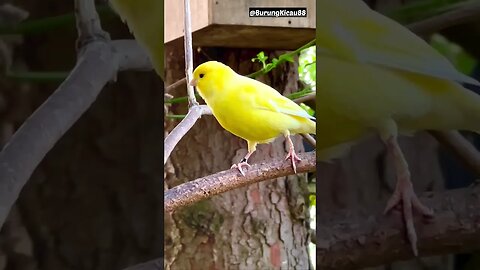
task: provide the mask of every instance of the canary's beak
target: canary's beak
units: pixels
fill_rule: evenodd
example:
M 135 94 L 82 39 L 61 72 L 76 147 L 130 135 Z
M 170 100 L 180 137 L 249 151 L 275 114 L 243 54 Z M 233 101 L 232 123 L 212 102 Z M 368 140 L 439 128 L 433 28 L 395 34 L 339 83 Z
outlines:
M 197 84 L 197 80 L 196 79 L 192 79 L 189 84 L 192 86 L 196 86 Z

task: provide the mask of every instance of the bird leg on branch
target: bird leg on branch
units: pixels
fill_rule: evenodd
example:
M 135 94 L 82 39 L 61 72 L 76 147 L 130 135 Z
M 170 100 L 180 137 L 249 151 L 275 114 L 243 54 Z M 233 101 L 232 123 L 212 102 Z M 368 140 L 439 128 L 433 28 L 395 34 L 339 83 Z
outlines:
M 389 153 L 391 153 L 393 158 L 397 181 L 394 192 L 388 202 L 384 212 L 386 214 L 394 207 L 400 204 L 402 207 L 404 220 L 407 232 L 407 235 L 413 252 L 416 257 L 418 254 L 417 243 L 417 237 L 413 221 L 413 213 L 412 208 L 425 216 L 432 217 L 433 213 L 432 211 L 421 203 L 414 191 L 410 176 L 408 165 L 399 146 L 396 136 L 392 136 L 386 140 L 386 145 Z
M 295 152 L 294 146 L 289 134 L 287 134 L 286 137 L 287 142 L 289 146 L 289 150 L 287 155 L 284 160 L 291 159 L 293 169 L 296 174 L 296 166 L 295 162 L 297 161 L 301 161 L 301 160 Z

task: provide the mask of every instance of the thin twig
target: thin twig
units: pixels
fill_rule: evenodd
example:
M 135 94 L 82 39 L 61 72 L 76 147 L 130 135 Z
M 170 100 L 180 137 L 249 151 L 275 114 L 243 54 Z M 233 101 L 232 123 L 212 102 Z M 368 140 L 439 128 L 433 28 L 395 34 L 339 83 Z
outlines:
M 191 21 L 190 4 L 190 0 L 184 0 L 184 27 L 185 31 L 184 35 L 185 57 L 185 64 L 187 88 L 187 91 L 189 103 L 189 108 L 190 108 L 199 104 L 196 100 L 193 86 L 188 83 L 192 80 L 193 66 L 193 53 L 192 42 Z
M 299 103 L 300 103 L 311 100 L 315 100 L 316 96 L 316 92 L 314 92 L 312 93 L 299 98 L 293 100 L 294 102 Z
M 439 142 L 449 150 L 459 157 L 467 167 L 473 171 L 477 177 L 480 177 L 480 154 L 476 148 L 462 135 L 458 131 L 444 132 L 434 131 L 430 131 L 430 134 L 434 136 Z
M 480 1 L 470 1 L 463 3 L 457 4 L 458 8 L 448 12 L 417 22 L 407 25 L 407 28 L 416 33 L 417 35 L 426 36 L 434 33 L 449 27 L 462 24 L 471 21 L 479 19 L 480 11 Z
M 165 92 L 169 92 L 170 90 L 174 89 L 179 86 L 185 84 L 187 80 L 186 79 L 185 77 L 181 79 L 170 85 L 166 87 Z
M 316 140 L 309 134 L 301 134 L 301 136 L 315 148 L 316 148 Z
M 208 106 L 204 105 L 197 105 L 190 108 L 186 116 L 169 134 L 166 138 L 164 142 L 164 166 L 171 153 L 177 144 L 183 137 L 193 126 L 199 118 L 203 115 L 208 115 L 212 113 Z
M 231 169 L 224 171 L 188 182 L 175 187 L 165 192 L 164 199 L 164 210 L 170 212 L 182 207 L 184 207 L 209 198 L 215 195 L 239 188 L 248 185 L 258 182 L 273 179 L 284 176 L 294 174 L 291 162 L 281 159 L 259 164 L 254 164 L 247 171 L 244 176 L 240 175 L 237 169 Z M 297 163 L 297 173 L 302 173 L 315 171 L 316 166 L 315 152 L 301 153 L 298 155 L 302 160 Z
M 75 7 L 77 34 L 78 36 L 76 42 L 77 48 L 77 52 L 81 52 L 81 50 L 85 48 L 85 43 L 88 43 L 95 39 L 101 38 L 102 39 L 108 39 L 110 38 L 107 32 L 103 31 L 101 27 L 100 21 L 97 13 L 95 7 L 95 1 L 87 1 L 81 2 L 75 1 Z

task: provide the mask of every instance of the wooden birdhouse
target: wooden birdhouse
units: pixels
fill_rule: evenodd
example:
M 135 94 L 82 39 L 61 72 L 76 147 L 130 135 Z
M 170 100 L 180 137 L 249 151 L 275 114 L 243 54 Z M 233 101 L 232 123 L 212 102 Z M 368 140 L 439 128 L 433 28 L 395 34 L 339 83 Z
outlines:
M 290 50 L 298 48 L 315 38 L 315 0 L 194 0 L 190 0 L 192 33 L 194 46 L 207 46 L 224 47 L 281 49 Z M 183 41 L 184 29 L 184 0 L 165 0 L 165 44 Z M 305 17 L 285 17 L 286 11 L 278 10 L 266 14 L 279 17 L 250 17 L 251 8 L 267 8 L 287 8 L 288 12 L 298 12 L 294 8 L 306 8 Z

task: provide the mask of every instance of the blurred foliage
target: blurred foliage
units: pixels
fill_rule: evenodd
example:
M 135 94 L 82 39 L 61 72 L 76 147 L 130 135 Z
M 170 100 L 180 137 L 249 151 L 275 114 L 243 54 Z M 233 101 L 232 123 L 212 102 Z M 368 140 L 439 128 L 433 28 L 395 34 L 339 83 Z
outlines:
M 394 10 L 387 12 L 387 16 L 404 24 L 408 24 L 447 12 L 478 1 L 479 0 L 419 0 L 406 4 Z M 469 55 L 458 45 L 448 40 L 444 37 L 438 34 L 434 34 L 430 40 L 430 45 L 442 54 L 453 63 L 456 68 L 464 74 L 471 75 L 478 62 L 473 57 Z
M 17 24 L 4 24 L 0 25 L 0 35 L 23 35 L 27 36 L 38 35 L 64 28 L 69 28 L 73 31 L 76 31 L 75 21 L 75 17 L 74 13 L 69 13 L 56 16 L 38 19 L 28 19 Z M 44 83 L 55 82 L 60 83 L 66 79 L 70 72 L 68 71 L 53 71 L 49 72 L 45 71 L 27 71 L 7 70 L 6 75 L 7 78 L 23 82 L 40 83 Z M 118 17 L 108 5 L 97 5 L 97 11 L 103 24 L 104 23 Z
M 473 57 L 468 54 L 458 45 L 450 41 L 443 36 L 438 34 L 436 34 L 431 37 L 430 44 L 433 47 L 451 61 L 456 68 L 463 73 L 468 75 L 472 74 L 474 69 L 477 64 L 477 62 Z
M 299 74 L 300 80 L 304 83 L 311 89 L 316 90 L 316 46 L 312 46 L 306 49 L 305 49 L 300 52 L 299 61 Z
M 28 19 L 20 23 L 13 25 L 0 25 L 0 35 L 10 35 L 14 34 L 29 35 L 41 34 L 61 28 L 65 28 L 69 27 L 75 31 L 75 16 L 73 12 L 66 14 L 39 19 L 33 19 L 35 20 Z M 107 5 L 98 5 L 96 8 L 102 22 L 113 19 L 117 16 L 111 8 Z
M 304 103 L 300 103 L 300 107 L 306 111 L 309 115 L 314 116 L 315 114 L 315 112 L 312 108 L 305 104 Z
M 453 10 L 461 6 L 478 0 L 419 0 L 403 5 L 400 7 L 386 13 L 387 16 L 404 24 L 412 23 L 418 21 Z
M 268 56 L 265 55 L 263 51 L 259 52 L 255 58 L 252 58 L 252 62 L 258 61 L 262 63 L 263 67 L 259 70 L 253 73 L 246 75 L 247 77 L 254 78 L 267 73 L 281 64 L 285 62 L 294 62 L 293 57 L 297 54 L 301 53 L 305 49 L 315 45 L 316 40 L 315 39 L 295 50 L 290 52 L 285 53 L 281 55 L 277 58 L 273 58 L 270 63 L 267 63 Z

